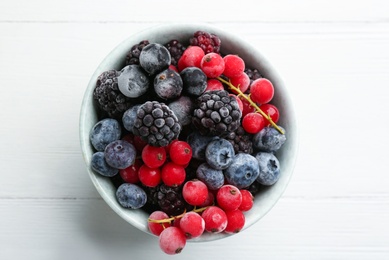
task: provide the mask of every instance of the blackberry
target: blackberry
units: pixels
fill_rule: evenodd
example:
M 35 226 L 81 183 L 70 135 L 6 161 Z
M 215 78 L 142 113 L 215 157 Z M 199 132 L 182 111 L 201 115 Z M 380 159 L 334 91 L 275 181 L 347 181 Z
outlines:
M 165 46 L 168 50 L 170 52 L 171 58 L 171 64 L 175 66 L 179 65 L 178 64 L 178 61 L 181 57 L 183 53 L 186 49 L 186 47 L 181 43 L 177 40 L 172 40 L 166 44 L 165 45 Z
M 132 106 L 130 99 L 121 93 L 118 87 L 118 80 L 117 78 L 120 74 L 120 72 L 115 70 L 110 70 L 104 72 L 98 77 L 95 88 L 93 93 L 93 97 L 96 102 L 97 100 L 98 107 L 103 111 L 107 113 L 109 117 L 122 120 L 121 119 L 124 112 Z
M 211 52 L 220 53 L 221 40 L 220 39 L 217 35 L 203 31 L 196 31 L 193 36 L 189 39 L 190 45 L 194 46 L 198 46 L 202 48 L 206 54 Z
M 239 127 L 242 114 L 235 98 L 229 95 L 228 91 L 222 90 L 215 90 L 211 91 L 207 91 L 195 100 L 197 104 L 192 120 L 194 126 L 198 129 L 201 134 L 205 135 L 209 134 L 219 136 L 228 132 L 233 132 Z
M 148 40 L 144 40 L 131 47 L 130 51 L 127 53 L 125 61 L 125 65 L 131 65 L 136 64 L 134 65 L 139 65 L 139 57 L 141 52 L 143 48 L 149 44 L 149 42 Z
M 259 78 L 262 78 L 263 77 L 258 70 L 259 69 L 254 69 L 246 68 L 244 72 L 247 74 L 250 79 L 250 86 L 251 84 L 254 80 L 255 80 Z
M 239 126 L 237 130 L 232 132 L 229 132 L 223 135 L 222 137 L 230 142 L 233 146 L 236 154 L 241 152 L 251 154 L 253 153 L 253 150 L 252 135 L 246 132 L 242 126 Z
M 154 193 L 154 200 L 157 201 L 159 207 L 163 211 L 170 216 L 174 216 L 182 214 L 185 210 L 190 211 L 192 208 L 184 199 L 182 195 L 182 186 L 174 187 L 170 187 L 164 184 L 158 185 L 158 191 Z
M 166 105 L 157 101 L 147 101 L 138 108 L 134 124 L 133 131 L 134 134 L 139 136 L 150 145 L 155 146 L 163 147 L 168 145 L 172 140 L 177 139 L 181 131 L 181 127 L 176 116 L 172 110 Z

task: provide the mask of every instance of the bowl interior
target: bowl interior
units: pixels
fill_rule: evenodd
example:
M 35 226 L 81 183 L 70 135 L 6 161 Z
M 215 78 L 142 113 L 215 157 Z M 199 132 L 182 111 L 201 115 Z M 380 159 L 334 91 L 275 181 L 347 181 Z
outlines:
M 269 79 L 274 84 L 275 94 L 271 103 L 276 105 L 280 112 L 280 120 L 278 124 L 286 129 L 287 141 L 276 155 L 280 162 L 281 170 L 281 176 L 278 182 L 272 186 L 266 187 L 256 196 L 253 208 L 245 213 L 246 219 L 245 229 L 251 226 L 264 216 L 276 203 L 284 191 L 291 177 L 296 159 L 298 143 L 297 124 L 293 105 L 287 88 L 279 75 L 267 60 L 258 50 L 237 36 L 206 24 L 168 24 L 149 28 L 130 37 L 114 48 L 100 64 L 92 76 L 84 95 L 80 115 L 80 144 L 89 175 L 98 192 L 110 207 L 121 217 L 135 227 L 147 233 L 152 234 L 148 231 L 147 222 L 148 214 L 142 210 L 123 209 L 117 202 L 115 196 L 116 189 L 109 178 L 101 176 L 91 170 L 90 163 L 93 152 L 93 148 L 89 141 L 89 133 L 93 126 L 99 120 L 93 100 L 93 90 L 95 86 L 97 77 L 103 72 L 111 69 L 120 70 L 124 67 L 125 56 L 132 46 L 143 40 L 164 44 L 173 38 L 184 42 L 198 30 L 202 30 L 214 33 L 219 36 L 222 42 L 221 52 L 225 54 L 237 54 L 245 61 L 246 67 L 258 69 L 264 77 Z M 210 241 L 229 236 L 228 234 L 205 234 L 199 238 L 189 241 Z

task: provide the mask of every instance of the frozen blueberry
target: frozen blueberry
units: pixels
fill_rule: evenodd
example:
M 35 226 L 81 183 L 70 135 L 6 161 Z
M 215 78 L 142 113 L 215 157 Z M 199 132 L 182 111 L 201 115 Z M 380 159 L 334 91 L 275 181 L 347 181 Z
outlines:
M 260 151 L 271 152 L 275 152 L 280 149 L 283 144 L 285 143 L 286 139 L 286 135 L 281 133 L 276 129 L 272 127 L 269 126 L 264 128 L 259 132 L 253 136 L 253 140 L 252 140 L 254 148 L 255 148 Z M 285 134 L 285 130 L 281 127 L 280 127 L 284 132 Z
M 259 167 L 259 174 L 256 180 L 263 185 L 267 185 L 268 186 L 272 185 L 277 182 L 280 176 L 280 165 L 278 160 L 274 154 L 273 153 L 263 152 L 258 152 L 255 156 L 256 160 L 258 161 Z
M 224 171 L 225 177 L 228 183 L 235 186 L 240 189 L 248 187 L 256 180 L 259 174 L 259 168 L 257 159 L 253 156 L 249 154 L 243 153 L 239 153 L 234 157 L 230 166 Z
M 140 106 L 140 104 L 133 106 L 124 112 L 122 119 L 123 125 L 125 129 L 131 132 L 132 132 L 137 115 L 137 111 Z
M 198 166 L 198 167 L 196 171 L 196 177 L 200 180 L 204 182 L 210 190 L 216 190 L 220 188 L 224 183 L 224 175 L 222 170 L 217 170 L 213 168 L 207 163 L 203 163 Z
M 130 143 L 124 140 L 116 140 L 107 145 L 104 152 L 106 162 L 112 167 L 119 169 L 124 169 L 128 167 L 134 163 L 136 155 L 136 151 L 134 146 Z
M 208 136 L 200 134 L 198 131 L 192 131 L 188 136 L 186 141 L 188 142 L 192 149 L 192 157 L 199 160 L 205 160 L 205 151 L 208 144 L 213 140 L 215 140 L 219 138 L 220 137 L 212 136 Z
M 145 46 L 142 50 L 140 54 L 139 59 L 140 64 L 145 71 L 151 75 L 154 75 L 168 68 L 171 63 L 171 57 L 170 53 L 167 48 L 160 44 L 156 43 L 150 43 L 149 45 Z
M 110 143 L 116 140 L 120 139 L 121 133 L 121 128 L 119 123 L 117 120 L 110 118 L 106 118 L 96 123 L 92 128 L 90 134 L 90 139 L 91 143 L 96 150 L 99 151 L 104 151 L 105 147 Z
M 165 100 L 178 98 L 181 94 L 183 87 L 183 83 L 181 78 L 179 74 L 173 70 L 170 69 L 166 69 L 155 76 L 154 81 L 154 89 L 157 95 L 161 98 Z
M 168 104 L 169 107 L 174 113 L 177 117 L 179 123 L 183 126 L 189 125 L 191 123 L 193 111 L 194 111 L 194 103 L 190 97 L 186 96 L 181 96 L 181 97 L 176 100 L 175 100 Z
M 183 81 L 184 91 L 188 94 L 194 96 L 199 96 L 204 93 L 204 92 L 207 87 L 207 77 L 202 70 L 196 67 L 188 67 L 186 68 L 180 72 L 181 77 Z
M 206 148 L 205 153 L 206 160 L 207 162 L 212 168 L 220 170 L 227 169 L 233 161 L 234 156 L 235 158 L 235 154 L 234 149 L 232 145 L 228 140 L 221 138 L 220 139 L 214 140 L 209 143 Z
M 126 96 L 132 98 L 136 98 L 146 93 L 149 88 L 150 83 L 149 79 L 142 69 L 139 65 L 128 65 L 121 70 L 121 74 L 118 77 L 118 86 L 121 93 Z
M 142 207 L 146 204 L 147 200 L 147 196 L 145 191 L 140 187 L 134 184 L 126 183 L 122 183 L 118 188 L 116 192 L 116 197 L 120 205 L 126 208 L 134 209 L 138 209 Z
M 102 175 L 102 176 L 111 177 L 115 176 L 119 171 L 118 169 L 112 167 L 106 163 L 104 155 L 104 152 L 97 152 L 92 155 L 91 164 L 91 168 L 96 172 Z

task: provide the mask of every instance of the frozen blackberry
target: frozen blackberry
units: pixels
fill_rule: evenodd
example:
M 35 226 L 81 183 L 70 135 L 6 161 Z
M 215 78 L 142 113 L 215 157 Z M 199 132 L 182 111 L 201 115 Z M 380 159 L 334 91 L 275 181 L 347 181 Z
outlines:
M 205 54 L 212 52 L 219 53 L 220 53 L 221 40 L 220 39 L 217 35 L 203 31 L 196 31 L 189 41 L 191 46 L 198 46 L 204 50 Z
M 117 79 L 121 72 L 114 70 L 110 70 L 102 73 L 97 79 L 96 85 L 93 93 L 93 97 L 96 102 L 97 100 L 98 107 L 103 111 L 107 113 L 109 117 L 121 120 L 122 116 L 125 111 L 131 107 L 131 103 L 128 97 L 122 94 L 118 87 L 118 81 Z
M 157 201 L 160 208 L 163 211 L 170 216 L 174 216 L 182 214 L 185 210 L 189 211 L 192 207 L 185 201 L 182 195 L 182 188 L 181 186 L 177 187 L 170 187 L 164 184 L 161 184 L 158 189 L 158 191 L 154 196 L 156 197 L 152 198 Z
M 253 153 L 253 145 L 251 139 L 252 139 L 252 135 L 246 132 L 242 126 L 239 126 L 237 130 L 232 132 L 229 132 L 223 135 L 222 137 L 230 142 L 233 146 L 236 154 L 241 152 L 251 154 Z
M 160 147 L 167 146 L 172 140 L 177 139 L 181 131 L 181 127 L 176 116 L 172 110 L 166 105 L 164 103 L 160 103 L 156 101 L 147 101 L 138 108 L 136 118 L 134 123 L 133 132 L 134 134 L 139 136 L 150 145 Z
M 168 50 L 170 52 L 171 58 L 171 64 L 175 66 L 179 65 L 178 64 L 178 61 L 181 57 L 186 48 L 182 43 L 177 40 L 172 40 L 166 44 L 165 45 L 165 46 Z
M 144 40 L 133 46 L 132 47 L 128 53 L 127 53 L 125 61 L 125 65 L 131 65 L 136 64 L 134 65 L 139 65 L 139 57 L 141 52 L 143 48 L 149 44 L 149 42 L 148 40 Z
M 216 90 L 212 91 L 207 91 L 196 99 L 196 110 L 195 108 L 192 121 L 195 127 L 204 135 L 210 134 L 219 136 L 226 133 L 235 131 L 239 127 L 242 114 L 235 98 L 229 95 L 228 91 L 222 90 Z
M 258 70 L 259 69 L 254 69 L 246 68 L 244 72 L 247 74 L 250 79 L 250 86 L 251 84 L 254 80 L 255 80 L 259 78 L 262 78 L 263 77 Z

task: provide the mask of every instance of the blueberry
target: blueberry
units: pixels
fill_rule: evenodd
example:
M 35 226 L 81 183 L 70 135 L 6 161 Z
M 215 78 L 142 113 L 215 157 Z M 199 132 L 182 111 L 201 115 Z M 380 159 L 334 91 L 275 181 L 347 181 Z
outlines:
M 178 121 L 183 126 L 189 125 L 191 123 L 193 111 L 194 111 L 194 103 L 190 97 L 186 96 L 181 96 L 181 97 L 176 100 L 175 100 L 168 104 L 169 107 L 174 113 L 177 117 Z
M 154 81 L 154 89 L 157 95 L 164 100 L 178 98 L 181 94 L 183 87 L 183 83 L 181 78 L 179 74 L 173 70 L 169 69 L 166 69 L 155 76 Z
M 121 138 L 121 128 L 119 123 L 117 120 L 110 118 L 106 118 L 96 123 L 92 128 L 90 134 L 90 140 L 94 148 L 98 151 L 104 151 L 105 147 L 110 143 Z
M 138 209 L 142 207 L 146 204 L 147 200 L 147 196 L 145 191 L 140 187 L 134 184 L 126 183 L 122 183 L 118 188 L 116 192 L 116 197 L 120 205 L 125 208 L 136 209 Z
M 249 154 L 243 153 L 239 153 L 234 157 L 230 166 L 224 171 L 225 177 L 228 183 L 235 186 L 240 189 L 248 187 L 256 180 L 259 174 L 259 167 L 258 162 L 255 157 Z
M 139 59 L 140 64 L 145 71 L 151 75 L 154 75 L 168 68 L 171 63 L 171 57 L 170 53 L 167 48 L 160 44 L 156 43 L 150 43 L 149 45 L 145 46 L 142 50 L 140 54 Z
M 132 132 L 137 115 L 138 108 L 140 107 L 140 104 L 133 106 L 124 112 L 122 119 L 122 122 L 125 129 L 131 132 Z
M 182 79 L 185 92 L 190 95 L 195 96 L 199 96 L 204 93 L 204 92 L 207 87 L 207 77 L 202 70 L 196 67 L 188 67 L 183 70 L 180 73 Z
M 97 152 L 92 155 L 91 164 L 91 168 L 96 172 L 102 175 L 102 176 L 111 177 L 115 176 L 119 171 L 118 169 L 114 168 L 107 164 L 106 160 L 105 162 L 104 152 Z
M 136 155 L 136 151 L 134 146 L 130 143 L 124 140 L 116 140 L 107 145 L 104 152 L 106 162 L 112 167 L 119 169 L 124 169 L 128 167 L 134 163 Z
M 212 136 L 208 136 L 200 134 L 198 131 L 192 131 L 188 136 L 186 141 L 188 142 L 192 149 L 192 157 L 199 160 L 205 160 L 205 151 L 208 144 L 213 140 L 215 140 L 219 138 L 220 137 Z
M 149 79 L 142 69 L 139 65 L 128 65 L 121 70 L 121 74 L 118 77 L 118 86 L 121 93 L 126 96 L 132 98 L 136 98 L 146 93 L 149 88 L 150 83 Z
M 253 136 L 253 140 L 252 140 L 254 148 L 255 148 L 260 151 L 271 152 L 275 152 L 280 149 L 283 144 L 285 143 L 286 139 L 286 135 L 281 133 L 276 129 L 272 127 L 269 126 L 264 128 L 259 132 Z M 284 132 L 285 134 L 285 130 L 281 127 L 280 127 Z
M 217 170 L 213 168 L 207 163 L 203 163 L 198 166 L 198 167 L 196 171 L 196 177 L 200 180 L 204 182 L 210 190 L 216 190 L 220 188 L 224 183 L 224 175 L 222 170 Z
M 259 167 L 259 174 L 257 178 L 257 181 L 263 185 L 268 185 L 266 186 L 272 185 L 277 182 L 280 176 L 280 166 L 279 162 L 277 158 L 273 153 L 263 152 L 258 152 L 255 156 L 256 160 L 258 161 Z
M 235 156 L 235 152 L 233 146 L 228 140 L 221 138 L 220 139 L 214 140 L 209 143 L 206 148 L 205 155 L 207 163 L 213 168 L 216 169 L 221 170 L 225 169 L 230 166 Z

